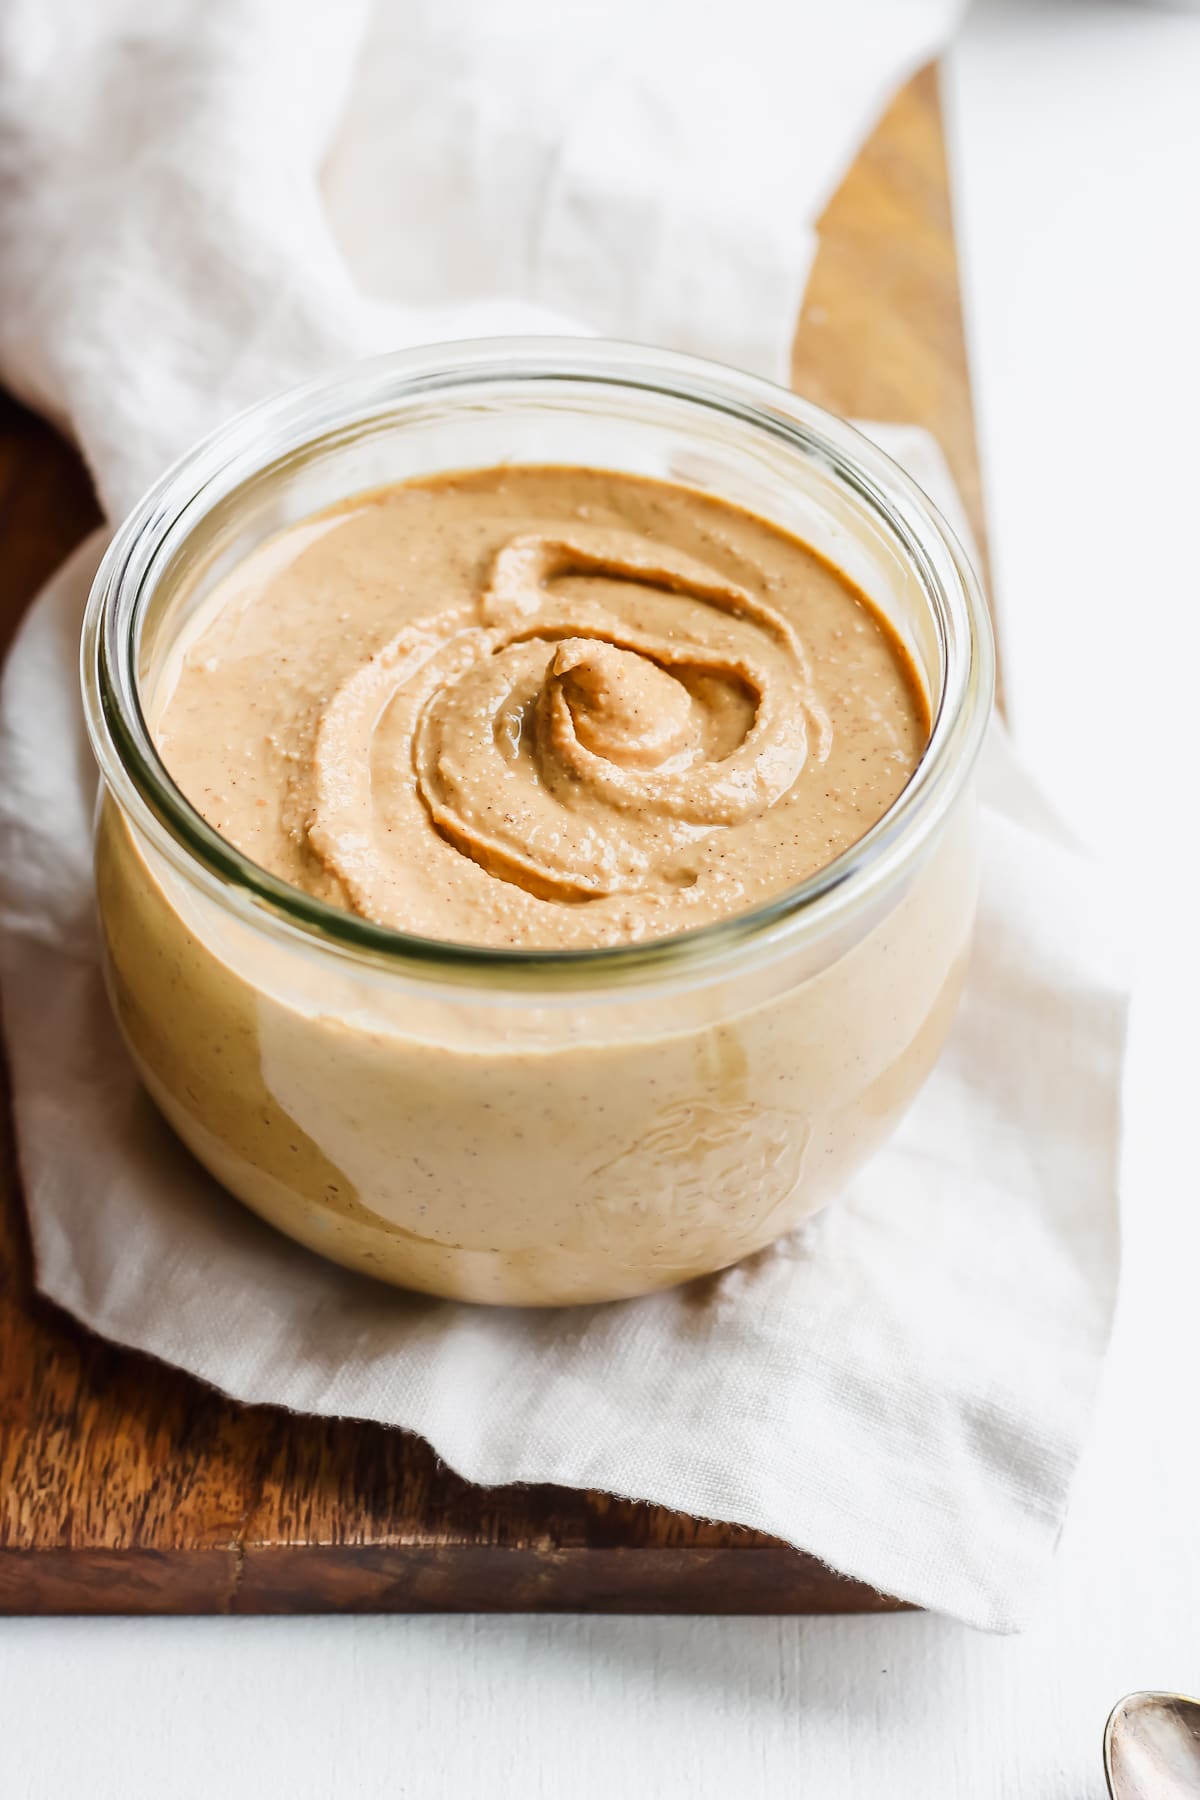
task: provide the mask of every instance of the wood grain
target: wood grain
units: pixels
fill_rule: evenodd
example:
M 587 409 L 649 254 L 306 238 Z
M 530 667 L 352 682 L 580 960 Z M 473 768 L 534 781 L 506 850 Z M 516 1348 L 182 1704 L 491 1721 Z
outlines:
M 97 1340 L 35 1295 L 6 1106 L 0 1144 L 0 1611 L 97 1613 L 484 1610 L 512 1609 L 776 1613 L 881 1610 L 897 1604 L 760 1535 L 590 1493 L 548 1488 L 478 1490 L 450 1475 L 421 1441 L 380 1427 L 236 1406 L 184 1376 Z M 836 411 L 930 425 L 947 451 L 981 544 L 984 537 L 936 76 L 926 69 L 897 97 L 828 210 L 794 353 L 796 386 Z M 0 400 L 0 650 L 39 584 L 99 519 L 85 470 L 61 439 L 13 402 Z
M 987 539 L 963 321 L 951 197 L 935 66 L 930 66 L 901 90 L 847 175 L 820 225 L 820 250 L 808 284 L 793 353 L 793 387 L 820 404 L 845 416 L 922 425 L 932 432 L 946 454 L 984 562 Z

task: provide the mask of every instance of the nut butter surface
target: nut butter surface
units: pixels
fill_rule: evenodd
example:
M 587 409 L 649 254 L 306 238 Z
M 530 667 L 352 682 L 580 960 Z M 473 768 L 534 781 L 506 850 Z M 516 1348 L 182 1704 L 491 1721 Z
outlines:
M 669 935 L 753 908 L 811 875 L 860 838 L 900 794 L 928 741 L 927 702 L 903 647 L 869 603 L 819 555 L 766 521 L 693 489 L 623 474 L 571 467 L 500 467 L 380 489 L 299 524 L 263 546 L 221 582 L 192 622 L 151 700 L 156 733 L 167 768 L 210 824 L 261 866 L 310 893 L 402 931 L 463 943 L 530 948 L 588 948 Z

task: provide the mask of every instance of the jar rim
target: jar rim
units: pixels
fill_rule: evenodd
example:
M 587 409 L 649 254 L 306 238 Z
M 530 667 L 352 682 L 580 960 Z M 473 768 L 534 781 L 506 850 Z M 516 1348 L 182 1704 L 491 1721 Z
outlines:
M 149 490 L 116 531 L 94 581 L 84 618 L 80 672 L 88 732 L 105 784 L 128 816 L 182 874 L 255 925 L 409 978 L 533 990 L 706 978 L 748 958 L 776 954 L 854 912 L 905 870 L 951 807 L 973 769 L 991 712 L 995 658 L 989 614 L 969 558 L 924 491 L 894 461 L 846 421 L 766 380 L 699 358 L 606 339 L 517 337 L 425 346 L 359 361 L 250 407 L 187 451 Z M 384 926 L 309 895 L 252 862 L 205 821 L 165 769 L 142 709 L 136 657 L 150 563 L 169 532 L 205 494 L 228 495 L 268 465 L 332 432 L 379 418 L 407 402 L 482 384 L 553 381 L 655 393 L 732 417 L 818 460 L 883 523 L 916 570 L 933 612 L 943 664 L 941 690 L 925 752 L 901 794 L 862 838 L 819 871 L 752 909 L 677 934 L 636 943 L 577 949 L 512 949 L 431 939 Z

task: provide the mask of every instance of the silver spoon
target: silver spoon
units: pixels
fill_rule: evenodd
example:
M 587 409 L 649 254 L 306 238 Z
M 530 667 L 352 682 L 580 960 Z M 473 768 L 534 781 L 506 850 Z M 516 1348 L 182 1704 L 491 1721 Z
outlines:
M 1123 1697 L 1112 1710 L 1104 1731 L 1104 1760 L 1110 1795 L 1116 1800 L 1200 1800 L 1200 1701 L 1172 1693 L 1136 1692 Z

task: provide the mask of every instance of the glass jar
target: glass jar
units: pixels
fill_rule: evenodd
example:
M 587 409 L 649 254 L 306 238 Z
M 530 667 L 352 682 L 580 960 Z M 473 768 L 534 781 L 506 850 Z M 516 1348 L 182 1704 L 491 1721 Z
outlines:
M 150 1094 L 184 1143 L 231 1192 L 276 1226 L 323 1255 L 407 1287 L 482 1303 L 555 1304 L 627 1297 L 719 1269 L 763 1247 L 829 1200 L 890 1130 L 925 1079 L 947 1034 L 964 974 L 976 898 L 974 767 L 992 702 L 993 654 L 986 611 L 962 550 L 916 484 L 848 425 L 770 384 L 681 356 L 595 341 L 521 339 L 430 348 L 365 363 L 250 410 L 187 455 L 151 491 L 114 537 L 89 601 L 81 659 L 88 726 L 103 776 L 95 866 L 108 985 L 119 1024 Z M 324 904 L 265 873 L 214 832 L 172 782 L 155 748 L 142 705 L 190 618 L 227 571 L 270 535 L 361 490 L 413 476 L 503 463 L 582 464 L 683 482 L 762 514 L 818 549 L 870 596 L 906 643 L 931 697 L 932 739 L 905 792 L 859 843 L 817 874 L 754 911 L 669 939 L 590 951 L 528 952 L 462 946 L 404 935 Z

